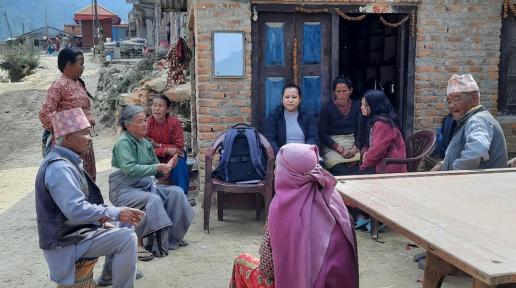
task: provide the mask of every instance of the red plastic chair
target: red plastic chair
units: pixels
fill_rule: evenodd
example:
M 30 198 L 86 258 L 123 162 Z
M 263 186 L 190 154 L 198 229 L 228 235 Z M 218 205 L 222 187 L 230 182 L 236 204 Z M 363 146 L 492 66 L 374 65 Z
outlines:
M 380 173 L 384 173 L 388 165 L 395 164 L 407 164 L 407 172 L 417 172 L 417 169 L 422 159 L 426 156 L 431 153 L 435 144 L 436 140 L 436 136 L 432 131 L 428 130 L 423 130 L 413 134 L 413 135 L 407 138 L 405 142 L 406 144 L 406 148 L 407 158 L 405 159 L 386 158 L 382 160 Z M 379 222 L 375 219 L 371 217 L 371 239 L 378 239 Z

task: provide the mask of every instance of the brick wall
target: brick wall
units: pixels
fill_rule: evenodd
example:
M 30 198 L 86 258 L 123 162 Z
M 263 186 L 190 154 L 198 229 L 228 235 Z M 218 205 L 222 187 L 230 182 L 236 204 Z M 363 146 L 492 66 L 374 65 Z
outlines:
M 402 3 L 414 3 L 418 5 L 417 24 L 414 129 L 434 129 L 440 126 L 442 119 L 447 113 L 445 101 L 447 81 L 455 73 L 471 73 L 478 82 L 481 92 L 481 102 L 495 115 L 500 119 L 508 142 L 509 151 L 516 152 L 516 117 L 500 115 L 497 111 L 498 87 L 498 68 L 500 53 L 500 37 L 502 0 L 478 1 L 446 0 L 414 0 L 352 1 L 338 0 L 330 1 L 316 0 L 306 1 L 284 0 L 260 0 L 252 3 L 304 3 L 311 2 L 315 4 L 384 3 L 391 4 Z M 204 152 L 211 141 L 222 131 L 235 122 L 251 122 L 251 40 L 250 3 L 242 1 L 218 0 L 220 1 L 195 1 L 191 6 L 194 20 L 193 31 L 196 41 L 195 51 L 196 55 L 195 70 L 197 81 L 195 88 L 197 100 L 196 107 L 198 115 L 198 159 L 202 168 L 204 163 Z M 213 79 L 211 75 L 211 34 L 212 30 L 237 30 L 246 32 L 246 78 L 233 80 L 225 79 Z M 204 173 L 202 169 L 201 176 L 203 181 Z
M 193 10 L 193 19 L 194 23 L 193 32 L 195 39 L 195 75 L 196 79 L 195 90 L 197 117 L 197 159 L 199 163 L 201 186 L 202 190 L 204 186 L 204 156 L 207 148 L 217 135 L 231 126 L 240 122 L 251 123 L 251 24 L 249 3 L 233 1 L 194 1 L 189 8 Z M 212 31 L 218 30 L 231 31 L 245 31 L 246 44 L 245 51 L 245 79 L 213 79 L 212 74 Z
M 500 37 L 502 1 L 476 1 L 466 4 L 461 1 L 433 1 L 425 0 L 420 4 L 418 12 L 415 88 L 415 129 L 430 128 L 438 127 L 447 112 L 445 101 L 447 81 L 455 73 L 462 74 L 470 72 L 477 81 L 481 91 L 481 101 L 491 112 L 496 113 L 498 90 L 498 66 L 500 54 Z
M 423 0 L 418 9 L 415 96 L 415 130 L 426 128 L 428 129 L 440 126 L 443 117 L 448 113 L 444 100 L 446 93 L 447 80 L 455 73 L 461 74 L 471 73 L 478 83 L 481 95 L 481 102 L 500 121 L 506 137 L 509 153 L 516 153 L 516 117 L 503 115 L 497 111 L 500 49 L 501 18 L 503 1 L 471 1 L 474 3 L 465 3 L 461 1 L 437 1 Z

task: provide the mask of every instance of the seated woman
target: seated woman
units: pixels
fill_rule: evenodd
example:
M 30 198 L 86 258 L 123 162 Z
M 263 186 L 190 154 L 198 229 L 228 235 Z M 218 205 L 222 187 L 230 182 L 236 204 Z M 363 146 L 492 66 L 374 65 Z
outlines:
M 384 158 L 389 158 L 406 159 L 406 149 L 404 139 L 397 123 L 398 119 L 389 100 L 382 90 L 372 90 L 366 91 L 361 101 L 361 112 L 366 121 L 366 129 L 362 130 L 363 133 L 361 138 L 365 139 L 362 150 L 362 161 L 357 174 L 397 173 L 407 172 L 406 164 L 392 164 L 387 166 L 385 171 L 381 171 L 381 163 Z M 370 231 L 371 227 L 369 216 L 359 209 L 354 208 L 350 208 L 353 215 L 356 220 L 355 228 Z
M 367 90 L 362 98 L 361 111 L 363 116 L 366 117 L 367 127 L 369 131 L 365 134 L 370 136 L 365 138 L 366 142 L 362 150 L 362 162 L 359 170 L 363 173 L 380 173 L 381 163 L 384 158 L 389 158 L 406 159 L 406 149 L 404 139 L 397 123 L 398 118 L 389 100 L 382 90 Z M 387 166 L 385 173 L 398 173 L 407 172 L 406 164 L 393 164 Z
M 264 135 L 270 143 L 276 154 L 282 146 L 288 143 L 297 143 L 317 145 L 318 141 L 317 122 L 317 118 L 315 114 L 300 107 L 301 99 L 301 90 L 297 85 L 289 84 L 283 88 L 282 97 L 282 105 L 277 106 L 274 110 L 270 111 L 266 119 L 263 131 Z
M 152 115 L 147 121 L 148 128 L 147 133 L 148 140 L 150 140 L 154 149 L 155 154 L 161 163 L 166 163 L 175 156 L 177 155 L 178 159 L 177 164 L 172 170 L 170 174 L 170 180 L 173 185 L 179 186 L 188 197 L 189 187 L 189 172 L 186 160 L 187 160 L 186 154 L 182 127 L 179 119 L 169 114 L 171 103 L 170 99 L 164 95 L 157 95 L 153 100 L 151 108 Z M 191 206 L 197 204 L 193 198 L 188 200 Z
M 147 127 L 146 116 L 141 107 L 130 105 L 124 108 L 121 113 L 120 122 L 123 132 L 115 144 L 112 154 L 112 166 L 117 169 L 109 175 L 109 193 L 110 201 L 116 206 L 127 206 L 145 211 L 145 217 L 135 229 L 139 242 L 139 260 L 148 260 L 152 259 L 152 254 L 148 254 L 147 250 L 152 252 L 155 256 L 160 257 L 168 255 L 168 250 L 187 245 L 183 239 L 193 220 L 194 212 L 181 188 L 174 186 L 167 186 L 156 184 L 155 177 L 169 176 L 171 169 L 175 167 L 177 160 L 177 155 L 166 163 L 160 163 L 155 154 L 152 145 L 145 137 L 147 133 Z
M 350 97 L 353 91 L 353 85 L 350 79 L 344 76 L 340 76 L 333 81 L 333 101 L 328 101 L 322 108 L 320 113 L 319 130 L 319 134 L 322 145 L 322 157 L 327 169 L 334 175 L 346 175 L 354 173 L 357 169 L 356 165 L 360 159 L 359 146 L 360 148 L 359 133 L 360 122 L 363 121 L 360 112 L 360 101 L 351 99 Z
M 230 287 L 236 288 L 247 287 L 326 287 L 359 288 L 358 263 L 355 234 L 351 226 L 351 218 L 341 198 L 335 189 L 336 179 L 318 164 L 318 150 L 317 146 L 293 143 L 283 146 L 276 157 L 275 184 L 276 194 L 271 203 L 263 241 L 259 251 L 260 260 L 250 254 L 242 254 L 235 260 Z

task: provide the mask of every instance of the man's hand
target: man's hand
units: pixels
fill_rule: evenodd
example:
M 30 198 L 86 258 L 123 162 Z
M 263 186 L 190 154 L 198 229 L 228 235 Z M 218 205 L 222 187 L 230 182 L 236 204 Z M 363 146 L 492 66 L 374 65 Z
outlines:
M 120 209 L 119 220 L 120 222 L 130 224 L 136 226 L 137 226 L 145 215 L 146 214 L 142 211 L 137 209 L 126 207 L 121 207 Z
M 161 163 L 157 165 L 157 169 L 163 176 L 167 176 L 169 175 L 172 168 L 172 166 L 167 163 Z
M 103 228 L 108 229 L 116 228 L 116 226 L 109 222 L 105 222 L 104 224 L 103 222 Z

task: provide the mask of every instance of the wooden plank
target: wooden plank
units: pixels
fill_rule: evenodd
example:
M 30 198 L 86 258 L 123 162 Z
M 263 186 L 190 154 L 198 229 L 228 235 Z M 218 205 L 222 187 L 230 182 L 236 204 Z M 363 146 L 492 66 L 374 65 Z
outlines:
M 252 125 L 261 129 L 263 125 L 263 116 L 261 116 L 262 109 L 260 109 L 261 105 L 261 101 L 260 99 L 262 96 L 260 92 L 260 66 L 259 59 L 261 59 L 260 53 L 261 47 L 258 43 L 261 43 L 260 34 L 260 27 L 259 22 L 255 21 L 251 21 L 251 40 L 252 44 L 251 55 L 251 69 L 252 79 L 251 84 L 252 90 L 251 101 L 253 109 L 251 109 L 252 117 Z
M 403 127 L 405 135 L 411 135 L 413 132 L 414 115 L 415 87 L 415 73 L 416 39 L 417 35 L 413 35 L 410 30 L 411 30 L 409 22 L 405 23 L 406 29 L 406 35 L 408 35 L 408 52 L 406 60 L 407 62 L 407 74 L 405 98 L 405 118 L 404 127 Z M 415 12 L 416 16 L 418 14 Z
M 393 229 L 399 232 L 452 265 L 490 285 L 516 282 L 516 229 L 506 229 L 510 227 L 516 227 L 516 191 L 514 187 L 516 176 L 514 169 L 502 169 L 488 173 L 474 172 L 446 173 L 429 173 L 420 177 L 413 175 L 389 175 L 391 177 L 347 178 L 337 185 L 337 189 L 348 203 L 354 204 Z
M 331 60 L 332 58 L 331 65 L 330 92 L 328 102 L 333 97 L 333 93 L 331 85 L 333 81 L 340 73 L 339 68 L 340 64 L 338 60 L 340 56 L 339 57 L 340 45 L 339 41 L 340 30 L 339 26 L 340 20 L 339 16 L 334 12 L 331 15 Z M 323 100 L 323 105 L 325 104 Z

